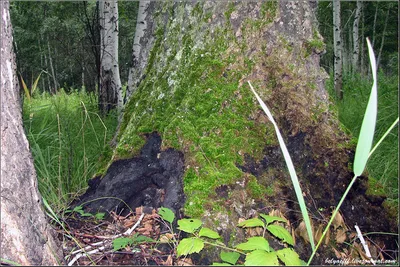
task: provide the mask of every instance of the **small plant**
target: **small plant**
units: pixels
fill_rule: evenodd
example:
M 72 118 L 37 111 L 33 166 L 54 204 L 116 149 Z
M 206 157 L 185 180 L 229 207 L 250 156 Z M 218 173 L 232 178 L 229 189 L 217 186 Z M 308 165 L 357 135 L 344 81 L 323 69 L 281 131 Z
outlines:
M 290 247 L 295 244 L 291 235 L 283 226 L 275 224 L 275 222 L 286 223 L 286 219 L 275 216 L 271 216 L 264 214 L 260 214 L 260 218 L 254 218 L 246 220 L 238 224 L 239 227 L 248 228 L 261 227 L 264 229 L 263 236 L 249 237 L 246 242 L 238 244 L 233 248 L 228 247 L 220 241 L 221 237 L 218 233 L 209 228 L 202 226 L 202 221 L 195 219 L 182 219 L 177 221 L 179 230 L 191 235 L 180 240 L 176 248 L 178 257 L 200 252 L 205 245 L 209 245 L 220 248 L 224 250 L 219 254 L 223 263 L 212 263 L 216 266 L 223 266 L 236 265 L 241 255 L 245 256 L 244 265 L 248 266 L 269 265 L 279 265 L 280 261 L 286 265 L 300 265 L 303 263 L 300 259 L 298 254 Z M 265 235 L 267 231 L 273 236 L 282 241 L 287 247 L 276 251 L 270 247 Z M 159 214 L 163 220 L 167 222 L 172 226 L 174 218 L 173 212 L 167 208 L 161 208 Z

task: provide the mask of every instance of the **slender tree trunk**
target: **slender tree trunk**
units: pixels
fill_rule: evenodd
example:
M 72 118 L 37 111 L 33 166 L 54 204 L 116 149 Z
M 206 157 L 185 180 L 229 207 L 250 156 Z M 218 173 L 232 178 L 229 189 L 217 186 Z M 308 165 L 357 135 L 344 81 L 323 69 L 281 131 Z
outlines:
M 377 59 L 377 68 L 379 68 L 381 57 L 383 49 L 384 43 L 386 32 L 388 20 L 389 14 L 391 8 L 391 4 L 389 4 L 388 9 L 386 13 L 386 15 L 384 27 L 382 35 L 382 40 L 381 42 L 379 51 Z
M 49 58 L 50 68 L 53 80 L 53 86 L 54 84 L 53 93 L 55 94 L 57 91 L 58 86 L 56 78 L 54 69 L 52 60 L 50 46 L 48 38 L 47 37 L 47 42 Z
M 376 23 L 377 19 L 378 11 L 379 2 L 376 2 L 376 6 L 373 25 L 372 42 L 372 46 L 373 48 L 375 43 L 376 37 Z
M 147 24 L 146 20 L 147 12 L 147 8 L 150 2 L 151 1 L 140 1 L 139 6 L 136 25 L 136 29 L 134 39 L 132 51 L 132 58 L 131 65 L 129 70 L 127 90 L 125 98 L 125 102 L 129 100 L 130 97 L 138 86 L 141 78 L 140 60 L 141 51 L 142 47 L 140 43 L 141 40 L 144 35 Z
M 362 11 L 362 19 L 361 36 L 361 40 L 360 38 L 361 44 L 360 62 L 360 67 L 361 75 L 364 76 L 365 76 L 365 69 L 366 71 L 364 61 L 365 55 L 364 57 L 365 51 L 365 12 Z
M 359 60 L 359 25 L 361 14 L 363 2 L 359 0 L 358 0 L 353 25 L 353 50 L 352 67 L 353 73 L 358 72 L 359 70 L 358 64 Z
M 1 29 L 1 95 L 0 99 L 1 107 L 1 221 L 1 264 L 11 261 L 23 265 L 60 265 L 63 257 L 59 242 L 54 236 L 54 232 L 47 223 L 45 215 L 41 207 L 42 200 L 38 191 L 37 179 L 29 146 L 22 124 L 21 107 L 19 101 L 20 97 L 18 80 L 16 74 L 15 56 L 12 47 L 12 29 L 9 12 L 9 0 L 0 1 L 2 18 Z
M 102 113 L 105 114 L 117 106 L 118 113 L 121 113 L 123 105 L 122 92 L 122 88 L 120 78 L 118 62 L 118 4 L 116 0 L 112 0 L 108 1 L 104 1 L 100 2 L 100 12 L 101 52 L 101 60 L 99 100 L 99 106 Z
M 341 36 L 340 7 L 340 0 L 334 0 L 333 5 L 333 19 L 334 41 L 334 58 L 335 56 L 334 65 L 334 85 L 336 94 L 339 99 L 343 99 L 342 82 L 342 58 L 343 44 Z

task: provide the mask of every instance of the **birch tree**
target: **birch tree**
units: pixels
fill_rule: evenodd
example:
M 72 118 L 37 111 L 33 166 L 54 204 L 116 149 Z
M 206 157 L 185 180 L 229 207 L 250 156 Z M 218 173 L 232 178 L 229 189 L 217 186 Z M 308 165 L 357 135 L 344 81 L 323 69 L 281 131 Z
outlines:
M 358 0 L 357 3 L 356 11 L 354 20 L 353 25 L 353 51 L 352 68 L 353 72 L 357 72 L 359 69 L 358 65 L 359 59 L 359 26 L 361 15 L 362 8 L 363 4 L 362 1 Z
M 140 80 L 138 68 L 140 67 L 140 59 L 139 59 L 141 52 L 142 47 L 140 43 L 141 40 L 144 35 L 145 31 L 147 27 L 147 23 L 145 19 L 147 15 L 147 8 L 150 2 L 151 1 L 140 1 L 139 6 L 135 34 L 132 51 L 132 59 L 131 66 L 129 71 L 128 80 L 127 93 L 126 91 L 125 101 L 127 101 L 130 97 L 136 88 Z
M 12 29 L 9 12 L 9 1 L 0 1 L 1 19 L 1 95 L 0 99 L 1 107 L 1 221 L 1 263 L 27 265 L 61 265 L 62 253 L 59 242 L 54 236 L 54 232 L 48 224 L 44 213 L 41 207 L 42 200 L 39 193 L 35 170 L 27 139 L 22 124 L 22 119 L 18 81 L 16 75 L 16 68 L 15 57 L 12 45 Z
M 118 2 L 114 0 L 109 1 L 105 0 L 100 2 L 100 25 L 101 47 L 101 52 L 100 56 L 101 60 L 100 67 L 99 107 L 99 109 L 104 114 L 117 106 L 118 113 L 120 113 L 123 105 L 122 90 L 118 61 Z
M 340 4 L 340 0 L 333 0 L 333 20 L 334 42 L 334 86 L 336 94 L 339 99 L 343 99 L 342 82 L 342 58 L 343 44 L 341 34 L 341 27 Z

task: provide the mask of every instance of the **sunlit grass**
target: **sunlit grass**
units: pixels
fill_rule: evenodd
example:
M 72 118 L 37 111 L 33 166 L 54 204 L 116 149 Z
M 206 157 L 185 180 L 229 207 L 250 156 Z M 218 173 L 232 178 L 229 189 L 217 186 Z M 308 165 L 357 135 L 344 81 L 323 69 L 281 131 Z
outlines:
M 83 192 L 87 186 L 87 182 L 98 170 L 99 157 L 104 151 L 108 142 L 113 136 L 117 123 L 117 118 L 113 113 L 103 119 L 97 113 L 97 96 L 83 92 L 74 92 L 67 94 L 62 90 L 54 96 L 47 94 L 36 94 L 31 99 L 24 102 L 23 112 L 24 126 L 30 145 L 39 182 L 39 190 L 41 194 L 49 203 L 56 212 L 64 208 L 73 197 Z

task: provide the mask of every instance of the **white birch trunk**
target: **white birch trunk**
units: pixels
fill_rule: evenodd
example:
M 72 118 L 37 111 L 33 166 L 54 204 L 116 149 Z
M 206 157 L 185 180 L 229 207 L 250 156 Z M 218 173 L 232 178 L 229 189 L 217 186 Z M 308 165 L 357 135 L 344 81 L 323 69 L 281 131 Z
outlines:
M 336 94 L 339 99 L 343 99 L 342 84 L 342 58 L 343 44 L 341 36 L 340 5 L 340 0 L 334 0 L 333 5 L 333 19 L 334 41 L 334 58 L 335 56 L 334 63 L 334 85 Z
M 116 0 L 112 0 L 108 1 L 100 1 L 100 13 L 101 53 L 100 58 L 101 58 L 99 98 L 99 105 L 102 112 L 106 113 L 116 106 L 119 114 L 122 110 L 123 105 L 122 90 L 118 62 L 118 37 L 119 33 L 118 26 L 118 4 Z
M 142 47 L 140 43 L 141 39 L 144 35 L 147 24 L 145 19 L 147 15 L 147 8 L 150 2 L 151 1 L 140 1 L 139 6 L 137 18 L 136 28 L 133 45 L 132 52 L 132 62 L 131 66 L 129 70 L 127 90 L 125 100 L 127 101 L 133 93 L 137 87 L 140 80 L 140 74 L 139 66 L 140 62 L 139 59 L 141 52 Z
M 353 73 L 357 72 L 359 70 L 358 66 L 359 58 L 359 25 L 361 14 L 363 2 L 359 0 L 357 2 L 356 12 L 353 24 L 353 50 L 352 67 Z

